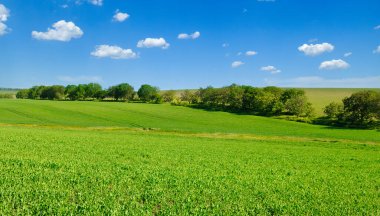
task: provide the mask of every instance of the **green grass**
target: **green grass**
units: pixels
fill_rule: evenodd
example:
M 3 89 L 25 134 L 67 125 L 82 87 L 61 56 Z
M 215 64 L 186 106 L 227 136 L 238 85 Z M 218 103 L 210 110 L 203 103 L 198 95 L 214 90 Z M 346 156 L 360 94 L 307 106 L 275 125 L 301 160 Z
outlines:
M 380 132 L 372 130 L 358 130 L 338 129 L 262 117 L 239 115 L 221 112 L 211 112 L 183 107 L 163 105 L 89 102 L 39 101 L 27 100 L 0 100 L 0 215 L 25 214 L 62 214 L 167 215 L 199 214 L 238 215 L 256 214 L 267 215 L 315 215 L 345 215 L 380 214 Z

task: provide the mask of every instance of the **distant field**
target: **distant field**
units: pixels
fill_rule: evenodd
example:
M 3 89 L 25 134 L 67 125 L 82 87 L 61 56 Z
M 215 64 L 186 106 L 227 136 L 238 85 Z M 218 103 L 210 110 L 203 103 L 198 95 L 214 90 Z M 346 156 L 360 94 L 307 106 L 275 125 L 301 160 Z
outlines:
M 12 98 L 12 99 L 16 98 L 16 94 L 18 90 L 14 89 L 1 89 L 0 87 L 0 99 L 8 98 L 6 99 Z
M 323 113 L 323 108 L 327 105 L 332 102 L 341 102 L 343 98 L 350 96 L 353 93 L 364 90 L 368 90 L 369 89 L 348 88 L 347 89 L 341 88 L 317 88 L 313 89 L 312 88 L 308 89 L 304 89 L 308 98 L 313 105 L 318 115 L 322 115 Z M 380 89 L 370 89 L 373 90 L 380 91 Z
M 380 215 L 379 198 L 380 178 L 380 131 L 338 129 L 262 117 L 239 115 L 222 112 L 214 112 L 167 105 L 89 102 L 15 100 L 0 100 L 0 215 L 23 214 L 80 214 L 177 215 L 190 214 L 245 215 L 249 214 L 272 215 L 369 215 Z

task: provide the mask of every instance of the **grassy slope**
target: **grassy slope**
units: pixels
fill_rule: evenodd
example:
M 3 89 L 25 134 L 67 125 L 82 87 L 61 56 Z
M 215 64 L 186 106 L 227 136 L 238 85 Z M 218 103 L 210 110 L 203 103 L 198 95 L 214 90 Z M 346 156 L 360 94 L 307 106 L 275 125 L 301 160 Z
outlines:
M 188 108 L 165 105 L 144 104 L 91 102 L 49 101 L 23 100 L 0 100 L 0 123 L 23 124 L 61 125 L 70 126 L 101 127 L 118 127 L 151 128 L 162 130 L 215 133 L 217 132 L 226 133 L 252 133 L 258 135 L 283 136 L 291 136 L 321 138 L 361 140 L 366 141 L 380 141 L 379 132 L 375 131 L 340 129 L 334 129 L 326 127 L 255 116 L 239 115 L 222 112 L 212 112 Z
M 380 140 L 379 131 L 335 129 L 262 117 L 238 115 L 220 112 L 211 112 L 183 107 L 162 105 L 86 102 L 71 102 L 16 100 L 0 100 L 0 214 L 90 214 L 122 214 L 149 215 L 153 214 L 176 215 L 186 212 L 196 214 L 264 214 L 271 215 L 275 214 L 302 215 L 308 214 L 341 215 L 380 214 L 379 204 L 380 172 L 379 166 Z M 140 128 L 156 128 L 156 130 L 144 130 Z

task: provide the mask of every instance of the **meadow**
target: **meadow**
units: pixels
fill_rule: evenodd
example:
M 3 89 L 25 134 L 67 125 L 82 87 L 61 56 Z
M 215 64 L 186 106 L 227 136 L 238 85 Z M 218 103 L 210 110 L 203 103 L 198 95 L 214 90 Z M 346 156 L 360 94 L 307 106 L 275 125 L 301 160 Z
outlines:
M 375 130 L 340 129 L 263 117 L 217 112 L 159 104 L 64 101 L 15 100 L 0 100 L 0 215 L 30 214 L 56 214 L 93 215 L 102 214 L 123 215 L 176 215 L 191 214 L 246 215 L 250 214 L 275 215 L 285 214 L 290 215 L 356 215 L 361 214 L 380 215 L 380 132 Z

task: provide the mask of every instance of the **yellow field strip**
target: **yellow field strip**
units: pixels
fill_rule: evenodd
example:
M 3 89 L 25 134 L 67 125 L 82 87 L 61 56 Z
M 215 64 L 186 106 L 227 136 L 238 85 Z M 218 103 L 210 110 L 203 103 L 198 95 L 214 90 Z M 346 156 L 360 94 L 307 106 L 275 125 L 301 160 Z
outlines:
M 52 125 L 25 124 L 18 124 L 0 123 L 0 127 L 20 127 L 25 128 L 48 129 L 58 129 L 78 131 L 99 131 L 106 132 L 119 131 L 123 131 L 131 133 L 142 133 L 162 135 L 169 135 L 183 137 L 209 138 L 214 139 L 244 140 L 272 141 L 305 142 L 321 142 L 340 143 L 361 144 L 376 145 L 380 145 L 380 142 L 370 141 L 362 141 L 345 139 L 317 138 L 304 137 L 290 136 L 281 136 L 259 135 L 253 134 L 231 133 L 215 133 L 193 132 L 169 130 L 163 130 L 155 128 L 141 128 L 119 127 L 90 127 L 74 126 Z

